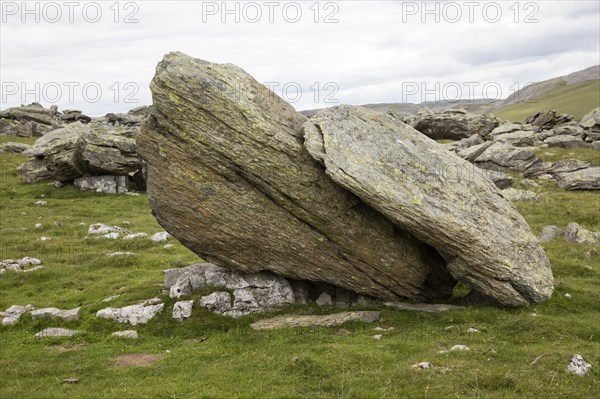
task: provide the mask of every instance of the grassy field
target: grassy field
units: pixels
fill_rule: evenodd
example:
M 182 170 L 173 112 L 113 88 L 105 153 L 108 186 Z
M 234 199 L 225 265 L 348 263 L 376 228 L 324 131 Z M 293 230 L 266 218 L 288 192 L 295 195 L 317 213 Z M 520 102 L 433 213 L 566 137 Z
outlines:
M 566 113 L 572 115 L 578 121 L 586 114 L 593 109 L 600 106 L 600 80 L 592 80 L 569 85 L 565 85 L 555 89 L 550 90 L 525 102 L 520 102 L 489 111 L 505 120 L 522 123 L 529 116 L 540 110 L 547 109 L 553 109 L 559 113 Z
M 80 192 L 71 187 L 56 189 L 51 183 L 23 184 L 14 168 L 23 160 L 20 155 L 1 154 L 0 227 L 1 259 L 35 256 L 45 261 L 45 268 L 33 273 L 6 273 L 0 277 L 0 310 L 15 304 L 65 308 L 82 307 L 82 320 L 68 323 L 32 321 L 28 314 L 15 326 L 0 326 L 0 399 L 80 398 L 476 398 L 597 398 L 600 390 L 600 248 L 587 245 L 568 244 L 562 241 L 544 244 L 553 266 L 557 286 L 552 299 L 541 305 L 511 310 L 480 306 L 435 315 L 384 309 L 379 324 L 347 324 L 348 336 L 335 335 L 336 328 L 293 329 L 268 332 L 254 332 L 248 324 L 266 315 L 255 315 L 232 320 L 196 307 L 191 318 L 180 324 L 171 319 L 172 300 L 160 292 L 163 269 L 195 263 L 199 258 L 176 242 L 170 250 L 145 238 L 132 242 L 86 239 L 88 225 L 97 222 L 122 226 L 134 232 L 152 233 L 162 230 L 150 213 L 146 196 L 107 195 Z M 600 198 L 597 192 L 564 192 L 549 182 L 533 190 L 544 194 L 540 202 L 517 205 L 536 234 L 547 224 L 565 225 L 573 220 L 586 228 L 600 231 Z M 123 306 L 158 295 L 166 301 L 165 312 L 145 326 L 136 327 L 141 339 L 129 342 L 111 337 L 112 332 L 132 327 L 94 318 L 95 311 L 107 306 L 101 299 L 118 294 L 122 295 L 109 306 Z M 115 357 L 125 354 L 162 354 L 165 359 L 146 367 L 115 367 Z M 78 329 L 82 333 L 67 339 L 34 340 L 33 335 L 49 325 Z M 565 371 L 569 360 L 577 352 L 594 367 L 582 378 Z M 291 306 L 271 314 L 329 312 L 335 309 Z M 372 339 L 375 326 L 395 327 L 379 340 Z M 470 346 L 470 352 L 437 353 L 457 344 Z M 415 370 L 410 365 L 426 360 L 437 366 L 432 370 Z M 136 256 L 109 258 L 104 254 L 116 251 L 132 251 Z M 62 384 L 65 378 L 78 378 L 79 384 Z M 48 200 L 48 206 L 34 206 L 35 200 Z M 52 241 L 38 241 L 39 236 L 51 237 Z M 480 333 L 467 333 L 469 327 L 479 329 Z

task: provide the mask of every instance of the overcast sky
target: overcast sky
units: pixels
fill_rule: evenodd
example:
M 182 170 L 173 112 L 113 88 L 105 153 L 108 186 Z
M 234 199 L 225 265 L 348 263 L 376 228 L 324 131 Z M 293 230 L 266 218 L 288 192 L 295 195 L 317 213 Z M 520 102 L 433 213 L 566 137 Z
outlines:
M 477 1 L 297 1 L 216 2 L 206 1 L 173 1 L 89 2 L 83 1 L 27 2 L 25 10 L 22 1 L 1 1 L 2 20 L 0 27 L 0 77 L 2 88 L 0 109 L 36 101 L 45 105 L 58 104 L 59 109 L 81 109 L 90 116 L 121 111 L 152 103 L 148 86 L 156 65 L 165 53 L 177 50 L 212 62 L 237 64 L 293 104 L 298 110 L 319 108 L 340 103 L 418 102 L 429 100 L 482 97 L 504 98 L 527 83 L 563 75 L 600 63 L 600 1 L 499 1 L 495 2 Z

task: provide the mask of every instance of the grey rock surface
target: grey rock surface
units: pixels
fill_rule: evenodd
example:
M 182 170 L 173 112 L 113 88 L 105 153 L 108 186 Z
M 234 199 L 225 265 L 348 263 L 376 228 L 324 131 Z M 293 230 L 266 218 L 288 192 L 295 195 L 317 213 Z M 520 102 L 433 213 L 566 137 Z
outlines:
M 485 137 L 496 128 L 498 127 L 500 122 L 498 118 L 490 114 L 482 115 L 469 113 L 461 110 L 448 110 L 444 111 L 426 114 L 421 114 L 410 124 L 417 130 L 429 137 L 435 140 L 444 139 L 452 139 L 457 140 L 463 138 L 467 138 L 475 134 Z
M 521 306 L 546 300 L 551 296 L 553 281 L 549 261 L 528 225 L 512 204 L 504 198 L 490 180 L 478 174 L 458 174 L 474 167 L 389 114 L 378 114 L 363 107 L 342 106 L 322 110 L 303 125 L 305 144 L 314 159 L 323 164 L 328 175 L 336 182 L 388 217 L 400 228 L 410 232 L 439 251 L 448 262 L 447 267 L 457 280 L 507 306 Z
M 32 318 L 34 321 L 40 319 L 60 319 L 63 321 L 74 321 L 79 320 L 81 313 L 80 307 L 72 309 L 66 310 L 55 308 L 44 308 L 33 310 L 31 313 Z
M 128 323 L 132 325 L 145 324 L 164 309 L 164 303 L 152 305 L 137 304 L 119 308 L 107 308 L 99 310 L 96 314 L 96 317 L 109 319 L 119 323 Z
M 355 312 L 344 312 L 327 315 L 288 315 L 278 316 L 273 318 L 260 320 L 252 324 L 251 327 L 256 330 L 270 330 L 291 327 L 319 327 L 317 326 L 328 327 L 337 326 L 349 322 L 360 322 L 371 323 L 380 320 L 380 312 L 376 311 L 357 311 Z
M 548 225 L 550 226 L 546 226 L 541 230 L 539 238 L 540 242 L 544 243 L 552 241 L 558 238 L 560 238 L 564 237 L 565 231 L 562 229 L 558 227 L 553 225 Z

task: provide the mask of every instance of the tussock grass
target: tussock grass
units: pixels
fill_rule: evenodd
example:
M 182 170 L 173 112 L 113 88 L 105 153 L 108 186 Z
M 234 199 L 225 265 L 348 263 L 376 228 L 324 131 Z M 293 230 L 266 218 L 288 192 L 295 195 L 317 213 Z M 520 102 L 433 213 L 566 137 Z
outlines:
M 594 246 L 569 244 L 559 241 L 544 244 L 552 263 L 557 285 L 554 296 L 546 303 L 522 309 L 501 309 L 479 306 L 447 313 L 429 314 L 383 309 L 380 324 L 349 323 L 343 327 L 352 332 L 347 336 L 334 336 L 335 328 L 308 328 L 263 332 L 251 331 L 249 324 L 265 315 L 248 316 L 237 320 L 221 317 L 196 307 L 191 319 L 179 324 L 169 316 L 174 302 L 160 291 L 164 268 L 198 262 L 198 257 L 173 240 L 174 248 L 168 249 L 147 239 L 109 241 L 86 237 L 89 224 L 97 222 L 122 226 L 134 231 L 152 233 L 162 230 L 149 211 L 146 194 L 137 197 L 82 193 L 70 187 L 55 189 L 51 183 L 22 184 L 14 168 L 22 159 L 21 155 L 1 154 L 2 170 L 0 197 L 2 259 L 35 256 L 44 260 L 45 269 L 29 274 L 9 273 L 0 276 L 0 311 L 14 304 L 70 308 L 82 305 L 83 317 L 78 322 L 35 321 L 28 314 L 15 326 L 0 326 L 0 397 L 5 398 L 349 398 L 596 398 L 600 388 L 600 259 Z M 600 230 L 600 198 L 596 192 L 564 192 L 549 182 L 533 190 L 544 194 L 539 203 L 522 203 L 517 205 L 536 233 L 547 223 L 563 226 L 572 220 L 589 229 Z M 95 311 L 107 306 L 124 306 L 156 295 L 166 300 L 165 311 L 146 326 L 136 326 L 140 339 L 133 342 L 109 336 L 112 332 L 133 327 L 95 318 Z M 166 359 L 147 367 L 113 368 L 116 356 L 134 353 L 165 354 Z M 49 326 L 61 326 L 83 331 L 72 338 L 35 340 L 33 334 Z M 579 353 L 594 366 L 586 377 L 578 377 L 565 372 L 572 354 Z M 290 306 L 272 314 L 324 312 L 332 309 Z M 458 343 L 471 347 L 469 352 L 437 353 Z M 415 371 L 410 365 L 426 360 L 437 366 L 432 370 Z M 373 339 L 375 325 L 394 328 L 377 341 Z M 136 252 L 134 257 L 109 258 L 103 254 L 116 251 Z M 73 377 L 80 379 L 79 384 L 61 384 L 63 379 Z M 103 298 L 118 294 L 122 295 L 111 303 L 100 303 Z M 41 198 L 50 202 L 46 208 L 32 205 Z M 52 242 L 37 241 L 40 236 L 52 237 Z M 469 327 L 478 328 L 482 333 L 467 333 Z

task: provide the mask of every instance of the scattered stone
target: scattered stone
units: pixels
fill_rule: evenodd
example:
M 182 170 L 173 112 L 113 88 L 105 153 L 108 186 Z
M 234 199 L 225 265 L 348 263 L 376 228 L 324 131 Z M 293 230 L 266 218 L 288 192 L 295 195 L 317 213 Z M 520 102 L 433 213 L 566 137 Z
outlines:
M 110 226 L 100 223 L 96 223 L 91 225 L 90 225 L 88 230 L 88 234 L 96 234 L 103 235 L 116 232 L 117 233 L 129 234 L 131 233 L 127 230 L 121 227 L 117 226 Z
M 469 328 L 468 327 L 467 332 L 472 333 L 480 333 L 480 331 L 478 329 L 474 328 Z
M 486 169 L 482 169 L 483 174 L 487 176 L 500 190 L 505 189 L 509 187 L 514 183 L 515 179 L 512 177 L 502 172 Z
M 379 327 L 375 327 L 374 330 L 378 331 L 387 332 L 394 330 L 394 327 L 384 328 L 377 326 Z
M 187 318 L 191 317 L 194 300 L 188 300 L 186 301 L 179 301 L 174 304 L 172 315 L 173 318 L 178 321 L 181 321 Z
M 6 152 L 13 153 L 21 153 L 26 150 L 30 148 L 30 145 L 29 145 L 22 143 L 11 142 L 8 142 L 0 144 L 0 153 Z
M 67 378 L 63 380 L 62 383 L 67 384 L 76 384 L 80 382 L 81 381 L 77 378 Z
M 69 330 L 69 329 L 50 327 L 52 328 L 47 328 L 35 334 L 33 338 L 45 338 L 50 337 L 48 338 L 57 337 L 70 337 L 80 332 L 77 330 Z
M 512 202 L 521 201 L 539 201 L 539 196 L 534 192 L 526 190 L 521 190 L 510 187 L 501 191 L 501 192 L 504 197 L 505 198 Z
M 573 298 L 572 297 L 570 293 L 565 293 L 564 296 L 565 297 L 571 299 L 569 298 Z
M 452 139 L 456 140 L 470 137 L 475 134 L 485 137 L 497 127 L 500 122 L 498 118 L 490 114 L 482 115 L 469 113 L 463 110 L 446 110 L 446 111 L 430 113 L 422 113 L 410 123 L 412 127 L 434 140 L 447 139 Z
M 151 238 L 152 241 L 156 243 L 160 242 L 164 242 L 168 240 L 170 236 L 170 235 L 168 232 L 164 231 L 162 232 L 158 232 L 154 234 L 153 235 Z
M 121 331 L 113 332 L 111 335 L 118 338 L 132 339 L 134 340 L 138 339 L 138 333 L 134 330 L 123 330 L 125 331 Z
M 53 240 L 49 237 L 43 236 L 41 237 L 39 237 L 38 240 L 41 241 L 48 241 Z
M 315 302 L 318 306 L 331 306 L 334 304 L 330 295 L 324 292 L 318 296 L 318 297 Z
M 589 145 L 580 138 L 567 135 L 558 135 L 551 137 L 547 138 L 544 142 L 546 144 L 550 147 L 555 147 L 569 149 L 581 148 L 585 148 Z
M 110 239 L 115 240 L 113 239 L 118 239 L 120 235 L 120 233 L 114 232 L 112 233 L 108 233 L 100 236 L 96 238 L 99 239 Z
M 170 298 L 179 298 L 183 296 L 188 296 L 192 295 L 193 291 L 193 287 L 190 278 L 182 278 L 177 281 L 170 289 Z
M 161 303 L 162 303 L 162 299 L 158 298 L 159 297 L 155 297 L 153 298 L 147 299 L 139 302 L 138 305 L 146 306 L 151 305 L 155 305 Z
M 146 306 L 139 304 L 128 306 L 121 308 L 107 308 L 100 310 L 96 313 L 96 317 L 98 317 L 112 320 L 119 323 L 128 323 L 132 325 L 145 324 L 163 310 L 164 306 L 164 303 L 153 305 Z
M 124 256 L 133 256 L 136 254 L 132 252 L 122 252 L 116 251 L 118 252 L 108 253 L 105 255 L 109 257 Z
M 30 257 L 25 257 L 19 260 L 7 259 L 0 262 L 0 275 L 6 271 L 23 272 L 30 272 L 38 270 L 43 268 L 41 260 L 36 258 Z M 33 265 L 39 265 L 32 268 L 25 268 Z
M 114 296 L 110 296 L 101 300 L 101 302 L 109 302 L 114 300 L 118 298 L 119 297 L 121 296 L 119 295 L 112 295 Z
M 572 358 L 567 368 L 567 370 L 571 373 L 581 376 L 585 375 L 592 367 L 592 365 L 586 362 L 581 355 L 575 354 Z
M 169 249 L 174 247 L 174 245 L 172 244 L 166 244 L 162 247 L 165 249 Z
M 372 338 L 376 340 L 381 340 L 382 337 L 384 337 L 380 334 L 376 334 L 378 335 L 373 335 Z
M 431 363 L 427 362 L 419 362 L 421 363 L 414 364 L 413 363 L 412 368 L 417 369 L 428 369 L 433 368 L 433 365 Z
M 385 302 L 384 305 L 398 310 L 419 311 L 433 313 L 441 312 L 445 311 L 465 309 L 465 308 L 461 306 L 442 304 L 423 304 L 413 303 L 391 302 Z
M 526 178 L 522 178 L 524 179 L 520 179 L 520 184 L 526 187 L 533 188 L 539 187 L 539 184 L 537 183 L 533 180 Z
M 499 171 L 515 171 L 524 172 L 529 169 L 542 162 L 535 154 L 532 147 L 515 147 L 509 144 L 498 142 L 500 143 L 493 143 L 487 147 L 484 151 L 473 160 L 476 165 L 481 168 Z
M 557 183 L 558 187 L 568 190 L 600 190 L 600 167 L 592 166 L 587 167 L 587 168 L 571 172 L 559 173 L 557 177 Z
M 567 227 L 564 233 L 564 237 L 566 241 L 571 243 L 586 244 L 600 244 L 600 232 L 595 232 L 587 230 L 583 228 L 575 222 L 571 222 Z
M 31 312 L 32 320 L 47 319 L 60 319 L 66 322 L 79 320 L 81 312 L 80 307 L 68 310 L 64 310 L 55 308 L 44 308 L 35 310 Z
M 140 238 L 144 238 L 148 237 L 148 234 L 143 232 L 141 232 L 139 233 L 128 234 L 122 238 L 124 239 L 122 240 L 130 240 Z
M 33 205 L 44 206 L 48 205 L 48 202 L 46 201 L 39 200 L 33 203 L 35 204 Z
M 36 223 L 35 226 L 35 228 L 41 228 L 42 226 L 42 224 L 40 223 Z
M 543 227 L 542 229 L 539 238 L 540 242 L 544 243 L 552 241 L 558 238 L 560 238 L 564 237 L 564 235 L 565 231 L 556 226 L 552 225 L 551 225 Z
M 355 312 L 344 312 L 327 315 L 286 315 L 278 316 L 273 318 L 260 320 L 252 324 L 251 327 L 256 330 L 269 330 L 290 327 L 314 327 L 318 326 L 329 327 L 340 325 L 347 322 L 354 321 L 365 322 L 369 323 L 378 321 L 380 317 L 380 312 L 376 311 L 359 311 Z
M 27 311 L 26 307 L 18 305 L 13 305 L 6 310 L 2 316 L 2 325 L 12 325 L 18 322 L 21 316 Z

